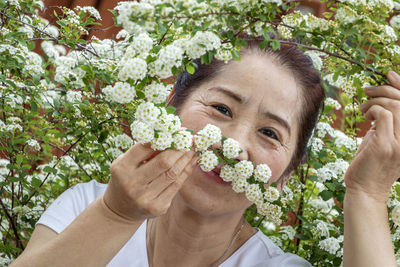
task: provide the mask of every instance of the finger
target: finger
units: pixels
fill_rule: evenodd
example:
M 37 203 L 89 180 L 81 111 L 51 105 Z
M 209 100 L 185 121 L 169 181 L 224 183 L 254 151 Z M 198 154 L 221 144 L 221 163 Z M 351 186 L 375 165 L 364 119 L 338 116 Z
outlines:
M 373 105 L 366 111 L 365 115 L 366 119 L 373 121 L 375 121 L 375 130 L 378 137 L 381 137 L 385 139 L 383 140 L 387 140 L 394 137 L 393 126 L 393 113 L 379 105 Z
M 400 77 L 397 73 L 393 71 L 389 71 L 387 74 L 387 77 L 391 85 L 397 89 L 400 90 Z
M 387 85 L 382 85 L 384 86 L 376 86 L 366 87 L 364 90 L 367 96 L 374 97 L 383 97 L 390 98 L 396 100 L 400 100 L 400 90 L 391 86 Z
M 360 106 L 360 110 L 364 112 L 374 105 L 378 105 L 381 106 L 392 113 L 393 127 L 394 131 L 394 135 L 399 136 L 400 134 L 400 101 L 387 98 L 383 97 L 378 97 L 372 99 L 365 103 L 364 103 Z
M 184 152 L 186 151 L 170 150 L 165 150 L 160 153 L 146 163 L 140 166 L 138 170 L 146 177 L 148 178 L 143 181 L 147 184 L 174 166 L 177 162 L 184 154 L 189 153 L 194 153 L 194 151 Z
M 162 203 L 170 203 L 182 186 L 188 177 L 189 177 L 193 170 L 195 166 L 195 165 L 191 163 L 187 164 L 181 175 L 179 180 L 173 183 L 172 183 L 167 187 L 158 195 L 157 200 L 161 202 Z M 196 160 L 196 159 L 197 158 L 193 159 Z
M 185 154 L 168 170 L 155 179 L 151 181 L 147 186 L 153 193 L 156 198 L 162 191 L 163 191 L 172 183 L 183 183 L 182 179 L 185 180 L 191 171 L 189 167 L 193 164 L 191 163 L 198 157 L 193 153 L 189 153 L 191 152 Z
M 151 149 L 150 144 L 143 144 L 137 143 L 131 147 L 128 151 L 124 153 L 124 159 L 126 160 L 135 167 L 139 167 L 142 163 L 146 159 L 150 158 L 155 151 Z

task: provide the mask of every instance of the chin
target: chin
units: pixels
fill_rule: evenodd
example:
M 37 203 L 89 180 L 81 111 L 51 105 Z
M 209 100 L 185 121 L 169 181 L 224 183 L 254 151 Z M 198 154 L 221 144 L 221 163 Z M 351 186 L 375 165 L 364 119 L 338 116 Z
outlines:
M 246 198 L 244 193 L 239 194 L 233 191 L 230 184 L 223 184 L 207 176 L 198 166 L 193 172 L 191 176 L 187 179 L 178 193 L 176 200 L 184 202 L 184 205 L 202 216 L 220 216 L 227 215 L 231 213 L 243 213 L 245 209 L 251 205 L 252 203 Z

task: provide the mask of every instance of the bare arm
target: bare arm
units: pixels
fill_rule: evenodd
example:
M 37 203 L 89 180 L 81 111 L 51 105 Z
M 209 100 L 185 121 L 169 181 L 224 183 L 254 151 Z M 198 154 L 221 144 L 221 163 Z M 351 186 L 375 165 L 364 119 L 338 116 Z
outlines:
M 164 151 L 154 156 L 154 151 L 138 143 L 112 163 L 111 170 L 111 179 L 104 194 L 90 204 L 64 231 L 59 234 L 44 226 L 38 225 L 26 249 L 16 261 L 10 266 L 105 266 L 133 235 L 146 218 L 158 216 L 166 212 L 173 198 L 192 170 L 196 159 L 193 151 L 187 152 L 170 150 Z
M 388 77 L 390 85 L 366 88 L 365 92 L 371 99 L 360 107 L 367 119 L 375 121 L 375 125 L 367 133 L 354 159 L 345 175 L 346 189 L 344 204 L 344 267 L 395 267 L 396 265 L 388 221 L 387 202 L 392 184 L 400 177 L 400 77 L 393 72 L 389 72 Z
M 62 233 L 58 234 L 44 226 L 38 225 L 33 236 L 24 252 L 11 266 L 15 267 L 20 266 L 105 266 L 123 246 L 140 226 L 141 221 L 134 222 L 126 220 L 115 214 L 106 207 L 101 197 L 99 197 L 66 228 Z

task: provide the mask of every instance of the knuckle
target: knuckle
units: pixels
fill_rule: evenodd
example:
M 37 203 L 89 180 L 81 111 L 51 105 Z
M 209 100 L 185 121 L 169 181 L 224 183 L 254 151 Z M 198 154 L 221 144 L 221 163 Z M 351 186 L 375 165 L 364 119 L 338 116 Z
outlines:
M 170 168 L 165 174 L 166 178 L 172 181 L 176 181 L 178 176 L 179 176 L 179 173 L 177 169 L 175 168 Z
M 161 169 L 168 169 L 170 168 L 170 164 L 167 158 L 163 157 L 161 158 L 160 159 L 157 164 L 157 167 Z

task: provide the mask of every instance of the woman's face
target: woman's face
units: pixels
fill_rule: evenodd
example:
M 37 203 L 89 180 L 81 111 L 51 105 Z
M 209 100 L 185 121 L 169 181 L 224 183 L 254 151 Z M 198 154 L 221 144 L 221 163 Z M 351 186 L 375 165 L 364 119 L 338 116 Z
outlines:
M 203 128 L 208 123 L 218 126 L 222 131 L 223 136 L 232 138 L 240 142 L 242 152 L 239 157 L 240 160 L 249 160 L 256 164 L 267 163 L 271 169 L 272 173 L 271 181 L 277 181 L 288 165 L 295 150 L 298 130 L 297 121 L 301 107 L 300 89 L 290 71 L 276 65 L 269 56 L 250 53 L 242 56 L 241 62 L 233 61 L 222 67 L 214 78 L 201 84 L 187 99 L 180 110 L 180 116 L 184 127 L 197 131 Z M 234 192 L 229 183 L 224 182 L 218 177 L 219 167 L 208 173 L 202 171 L 198 165 L 186 181 L 179 193 L 177 199 L 183 200 L 189 207 L 204 215 L 220 215 L 235 212 L 243 212 L 251 203 L 246 198 L 244 193 L 239 194 Z

